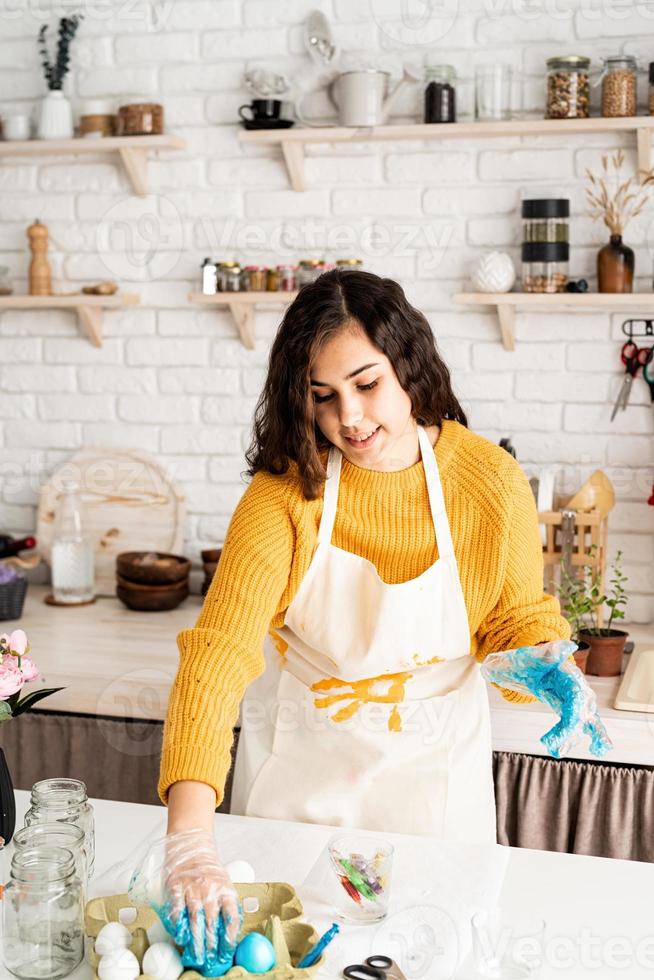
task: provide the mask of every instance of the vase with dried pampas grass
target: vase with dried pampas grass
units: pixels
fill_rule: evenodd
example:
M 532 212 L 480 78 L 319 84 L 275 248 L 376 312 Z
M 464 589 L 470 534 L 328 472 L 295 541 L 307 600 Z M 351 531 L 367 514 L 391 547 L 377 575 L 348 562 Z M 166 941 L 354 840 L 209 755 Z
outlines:
M 635 261 L 634 251 L 622 242 L 622 236 L 628 223 L 642 212 L 648 202 L 654 180 L 654 171 L 643 172 L 642 183 L 634 176 L 621 181 L 620 172 L 624 162 L 624 152 L 620 150 L 610 156 L 602 156 L 602 175 L 597 177 L 587 170 L 590 186 L 585 190 L 591 216 L 595 220 L 601 219 L 610 232 L 610 241 L 598 251 L 597 263 L 598 291 L 606 293 L 625 293 L 632 292 Z

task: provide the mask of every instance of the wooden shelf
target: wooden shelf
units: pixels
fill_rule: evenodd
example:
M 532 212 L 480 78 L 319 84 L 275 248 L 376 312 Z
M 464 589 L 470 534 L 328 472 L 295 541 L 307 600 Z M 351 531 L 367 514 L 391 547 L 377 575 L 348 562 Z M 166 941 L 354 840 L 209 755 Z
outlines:
M 18 295 L 0 296 L 0 313 L 6 310 L 15 309 L 68 309 L 76 311 L 83 330 L 93 346 L 102 348 L 102 315 L 104 309 L 115 309 L 130 305 L 139 305 L 140 297 L 134 294 L 116 294 L 112 296 L 101 296 L 78 293 L 70 295 L 34 296 L 28 295 Z
M 635 134 L 638 157 L 638 170 L 649 170 L 652 164 L 651 135 L 654 128 L 654 116 L 636 116 L 623 118 L 611 118 L 595 117 L 587 119 L 555 120 L 529 118 L 487 122 L 464 122 L 441 124 L 423 124 L 389 125 L 377 127 L 294 127 L 283 130 L 243 130 L 238 134 L 241 142 L 262 145 L 281 145 L 292 188 L 298 192 L 305 190 L 304 167 L 304 146 L 311 143 L 337 143 L 391 141 L 430 141 L 448 139 L 481 139 L 497 137 L 630 132 Z
M 298 292 L 282 291 L 252 291 L 248 292 L 218 293 L 209 295 L 201 293 L 190 293 L 188 297 L 189 301 L 207 306 L 222 307 L 228 307 L 235 322 L 244 346 L 248 349 L 254 349 L 256 340 L 254 325 L 255 308 L 259 305 L 288 306 L 296 297 Z
M 626 294 L 606 293 L 465 293 L 455 294 L 452 298 L 455 303 L 469 305 L 486 305 L 496 307 L 504 348 L 510 351 L 515 350 L 515 317 L 517 308 L 553 312 L 564 309 L 587 310 L 594 309 L 617 310 L 638 310 L 654 314 L 654 293 L 630 293 Z
M 148 195 L 147 176 L 147 159 L 149 150 L 184 149 L 187 141 L 174 135 L 154 135 L 149 136 L 86 138 L 79 137 L 71 139 L 59 140 L 0 141 L 0 157 L 13 157 L 63 155 L 94 155 L 100 153 L 118 153 L 136 194 L 140 196 Z

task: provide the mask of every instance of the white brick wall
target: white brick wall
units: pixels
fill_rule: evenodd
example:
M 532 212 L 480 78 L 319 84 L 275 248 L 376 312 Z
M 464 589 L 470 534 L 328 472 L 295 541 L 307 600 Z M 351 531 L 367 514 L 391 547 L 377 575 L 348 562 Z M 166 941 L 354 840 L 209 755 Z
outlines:
M 420 15 L 420 4 L 402 18 L 400 5 L 390 0 L 223 0 L 144 0 L 112 5 L 88 5 L 66 88 L 75 105 L 88 96 L 161 98 L 169 129 L 187 138 L 187 150 L 152 156 L 149 198 L 136 200 L 118 162 L 102 155 L 81 161 L 46 158 L 3 162 L 0 168 L 0 263 L 11 268 L 17 290 L 25 290 L 28 260 L 24 228 L 37 217 L 49 224 L 55 289 L 72 289 L 93 278 L 115 278 L 141 296 L 141 307 L 105 314 L 105 346 L 97 351 L 79 334 L 74 316 L 63 311 L 3 313 L 0 318 L 0 528 L 18 533 L 33 530 L 37 488 L 52 467 L 82 445 L 129 446 L 156 452 L 188 493 L 187 552 L 197 558 L 199 549 L 220 543 L 242 488 L 243 452 L 279 314 L 269 309 L 258 313 L 256 351 L 243 349 L 228 313 L 188 307 L 186 293 L 197 286 L 203 256 L 267 262 L 315 255 L 361 254 L 370 270 L 398 278 L 434 329 L 474 429 L 495 440 L 510 434 L 526 469 L 554 465 L 562 487 L 573 488 L 598 465 L 606 469 L 619 491 L 609 547 L 625 551 L 633 595 L 630 618 L 646 622 L 654 609 L 654 510 L 646 504 L 654 477 L 654 419 L 647 388 L 637 380 L 629 410 L 611 424 L 610 407 L 619 387 L 620 314 L 519 314 L 516 353 L 502 350 L 496 319 L 488 310 L 456 308 L 451 301 L 481 251 L 499 245 L 518 258 L 520 194 L 566 194 L 572 199 L 573 275 L 593 275 L 597 248 L 606 234 L 584 214 L 584 175 L 612 147 L 624 147 L 630 167 L 636 162 L 629 137 L 502 139 L 492 142 L 394 143 L 310 146 L 307 153 L 307 193 L 292 193 L 278 150 L 238 144 L 235 109 L 249 98 L 240 83 L 245 67 L 272 67 L 300 84 L 310 71 L 302 46 L 301 20 L 317 5 L 332 19 L 341 49 L 375 59 L 396 73 L 403 62 L 452 62 L 460 73 L 459 106 L 471 108 L 473 66 L 480 61 L 501 61 L 524 73 L 525 107 L 536 109 L 542 96 L 545 57 L 566 51 L 598 57 L 624 49 L 649 61 L 654 17 L 652 4 L 577 0 L 506 3 L 477 0 L 442 7 L 440 17 Z M 0 113 L 18 104 L 31 108 L 42 89 L 35 36 L 50 7 L 53 25 L 60 6 L 47 0 L 37 5 L 9 5 L 1 16 Z M 652 206 L 633 223 L 625 238 L 636 248 L 640 286 L 651 288 Z M 399 119 L 414 119 L 421 110 L 420 85 L 399 101 Z M 307 101 L 317 113 L 327 111 L 327 99 L 320 94 Z

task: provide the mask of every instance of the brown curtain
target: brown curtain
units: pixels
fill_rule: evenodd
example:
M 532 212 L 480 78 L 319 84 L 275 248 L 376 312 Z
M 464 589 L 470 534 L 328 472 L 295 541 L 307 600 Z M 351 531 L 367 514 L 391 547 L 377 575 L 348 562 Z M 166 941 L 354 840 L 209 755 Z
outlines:
M 503 844 L 537 849 L 654 862 L 654 769 L 650 767 L 633 767 L 614 764 L 557 760 L 516 753 L 495 752 L 494 770 L 497 810 L 498 841 Z

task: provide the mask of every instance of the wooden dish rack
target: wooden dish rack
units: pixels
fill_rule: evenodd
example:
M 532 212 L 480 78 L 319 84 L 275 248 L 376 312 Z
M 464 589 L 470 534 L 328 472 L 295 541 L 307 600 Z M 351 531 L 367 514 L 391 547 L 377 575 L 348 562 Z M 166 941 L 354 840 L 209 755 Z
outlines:
M 608 524 L 608 516 L 602 516 L 599 510 L 574 511 L 574 533 L 571 544 L 569 559 L 570 574 L 579 574 L 584 565 L 590 567 L 593 575 L 599 574 L 602 591 L 605 583 Z M 545 527 L 546 540 L 543 546 L 544 574 L 544 587 L 546 592 L 557 596 L 561 575 L 561 565 L 564 558 L 562 536 L 563 515 L 560 510 L 538 512 L 539 523 Z M 598 624 L 601 628 L 604 624 L 603 610 L 598 609 Z

